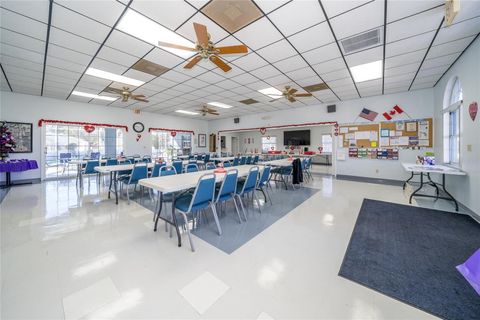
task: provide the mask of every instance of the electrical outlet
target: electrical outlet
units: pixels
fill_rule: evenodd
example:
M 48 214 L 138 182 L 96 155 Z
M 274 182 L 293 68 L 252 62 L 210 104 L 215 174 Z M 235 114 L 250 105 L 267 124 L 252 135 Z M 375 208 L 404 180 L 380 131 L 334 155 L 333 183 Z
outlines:
M 467 146 L 467 151 L 470 152 L 472 151 L 472 146 L 473 145 L 469 144 Z

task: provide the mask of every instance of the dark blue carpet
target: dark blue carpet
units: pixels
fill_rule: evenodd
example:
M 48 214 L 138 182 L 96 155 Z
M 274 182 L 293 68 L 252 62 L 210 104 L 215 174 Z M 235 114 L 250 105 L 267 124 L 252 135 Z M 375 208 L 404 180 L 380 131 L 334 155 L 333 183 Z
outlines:
M 480 319 L 480 297 L 455 268 L 462 263 L 480 247 L 480 225 L 469 216 L 429 209 L 365 199 L 363 203 L 340 270 L 339 275 L 432 314 L 447 319 Z

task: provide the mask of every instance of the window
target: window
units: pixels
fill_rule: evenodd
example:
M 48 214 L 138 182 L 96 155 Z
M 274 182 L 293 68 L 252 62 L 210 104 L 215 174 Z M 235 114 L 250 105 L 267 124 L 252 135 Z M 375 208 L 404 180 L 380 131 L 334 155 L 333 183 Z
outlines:
M 460 81 L 459 82 L 458 76 L 450 80 L 447 86 L 444 99 L 443 120 L 443 145 L 444 153 L 443 151 L 444 163 L 450 164 L 458 166 L 460 161 L 460 108 L 463 101 L 463 94 Z
M 160 131 L 153 131 L 151 137 L 152 135 L 152 157 L 157 158 L 162 158 L 166 160 L 171 160 L 179 155 L 191 153 L 191 134 L 182 134 L 178 133 L 174 138 L 170 132 Z
M 323 148 L 322 152 L 325 153 L 332 153 L 332 146 L 333 140 L 331 135 L 329 134 L 323 134 L 322 137 L 322 148 Z
M 272 151 L 276 150 L 276 137 L 262 137 L 262 153 L 267 153 L 268 151 Z

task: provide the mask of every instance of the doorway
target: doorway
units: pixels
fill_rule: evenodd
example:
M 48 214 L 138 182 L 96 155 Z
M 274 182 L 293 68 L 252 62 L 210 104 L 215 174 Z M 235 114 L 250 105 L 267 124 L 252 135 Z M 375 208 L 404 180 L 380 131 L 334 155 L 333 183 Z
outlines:
M 231 137 L 231 150 L 233 154 L 233 155 L 237 155 L 239 152 L 239 142 L 237 137 Z

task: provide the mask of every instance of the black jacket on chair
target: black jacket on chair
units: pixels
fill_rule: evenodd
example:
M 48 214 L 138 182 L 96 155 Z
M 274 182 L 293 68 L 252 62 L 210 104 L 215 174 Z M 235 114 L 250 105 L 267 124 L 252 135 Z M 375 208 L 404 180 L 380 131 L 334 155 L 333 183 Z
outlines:
M 299 184 L 303 182 L 303 173 L 301 165 L 301 160 L 297 158 L 292 162 L 293 169 L 292 176 L 292 183 L 295 184 Z

